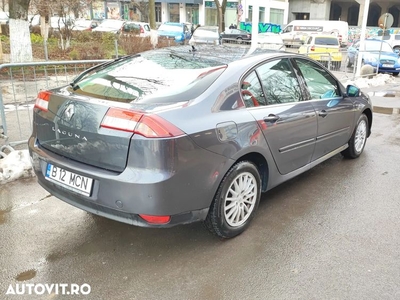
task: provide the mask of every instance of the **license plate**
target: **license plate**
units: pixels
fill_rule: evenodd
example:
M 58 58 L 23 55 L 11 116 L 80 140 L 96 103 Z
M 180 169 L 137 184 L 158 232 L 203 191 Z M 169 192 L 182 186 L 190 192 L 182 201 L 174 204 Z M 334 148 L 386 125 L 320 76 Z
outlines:
M 382 67 L 391 68 L 393 68 L 395 66 L 391 64 L 382 64 Z
M 46 179 L 78 193 L 89 197 L 92 189 L 93 179 L 65 170 L 59 167 L 53 165 L 49 163 L 47 166 L 45 177 Z
M 320 60 L 323 61 L 329 61 L 329 56 L 320 56 Z

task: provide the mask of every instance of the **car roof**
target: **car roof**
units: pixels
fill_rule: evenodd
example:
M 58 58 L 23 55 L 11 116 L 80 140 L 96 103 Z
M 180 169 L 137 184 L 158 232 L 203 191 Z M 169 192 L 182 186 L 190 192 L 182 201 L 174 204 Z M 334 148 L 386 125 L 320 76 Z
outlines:
M 172 22 L 165 22 L 162 24 L 177 26 L 181 26 L 186 25 L 184 23 Z

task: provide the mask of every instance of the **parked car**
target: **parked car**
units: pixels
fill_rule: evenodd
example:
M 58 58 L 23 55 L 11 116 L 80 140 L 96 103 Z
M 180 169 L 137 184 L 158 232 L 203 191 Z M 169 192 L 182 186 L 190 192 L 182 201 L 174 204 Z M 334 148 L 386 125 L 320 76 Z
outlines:
M 228 29 L 221 33 L 221 38 L 224 39 L 234 39 L 239 41 L 246 40 L 248 41 L 251 40 L 251 34 L 248 32 L 244 30 L 236 29 Z
M 133 34 L 137 35 L 141 37 L 146 37 L 151 35 L 151 31 L 149 23 L 132 21 L 126 21 L 123 27 L 122 33 L 125 34 Z
M 201 26 L 194 30 L 193 34 L 189 41 L 190 46 L 191 45 L 202 44 L 220 44 L 220 37 L 219 30 L 218 26 Z
M 38 181 L 48 192 L 66 202 L 86 211 L 118 221 L 145 227 L 167 227 L 203 220 L 210 231 L 223 238 L 231 238 L 243 232 L 255 216 L 262 192 L 266 192 L 279 184 L 296 176 L 339 153 L 349 158 L 358 158 L 363 152 L 373 119 L 371 102 L 368 96 L 352 85 L 345 87 L 324 67 L 303 55 L 257 49 L 252 53 L 243 53 L 243 48 L 211 45 L 200 45 L 195 53 L 191 52 L 191 45 L 157 49 L 116 59 L 86 70 L 74 79 L 71 84 L 38 93 L 33 112 L 33 131 L 28 143 L 33 167 Z
M 110 19 L 106 19 L 96 27 L 91 31 L 102 32 L 120 33 L 125 23 L 126 22 L 122 20 Z
M 100 22 L 99 21 L 82 19 L 79 19 L 75 20 L 72 30 L 79 31 L 91 31 L 98 26 L 99 26 Z
M 362 55 L 362 64 L 367 64 L 372 66 L 375 70 L 379 67 L 379 72 L 386 72 L 391 73 L 395 76 L 399 75 L 400 69 L 400 61 L 399 52 L 394 51 L 392 47 L 386 42 L 378 39 L 365 39 L 364 42 L 364 49 L 361 51 Z M 360 49 L 360 40 L 351 45 L 348 49 L 348 53 L 346 63 L 347 67 L 352 67 L 357 61 L 358 56 Z
M 332 69 L 339 70 L 341 66 L 342 58 L 342 53 L 340 50 L 340 43 L 338 37 L 332 35 L 326 34 L 318 34 L 314 35 L 310 35 L 306 40 L 300 47 L 297 53 L 304 54 L 317 61 L 323 64 L 327 67 L 330 62 Z
M 161 24 L 158 29 L 157 31 L 158 37 L 162 39 L 163 38 L 174 40 L 175 42 L 179 44 L 183 44 L 190 39 L 191 35 L 191 32 L 187 25 L 183 23 L 168 22 L 164 22 L 166 23 Z
M 267 33 L 259 33 L 258 36 L 258 47 L 265 49 L 284 51 L 286 50 L 286 49 L 285 45 L 282 39 L 281 35 L 275 33 L 269 32 L 265 32 Z
M 293 20 L 283 28 L 280 34 L 286 46 L 300 46 L 302 42 L 304 42 L 308 35 L 317 33 L 321 33 L 325 32 L 336 36 L 340 43 L 341 47 L 347 47 L 348 41 L 348 37 L 349 27 L 347 21 L 329 20 Z
M 400 33 L 396 33 L 396 34 L 383 35 L 383 36 L 379 38 L 381 38 L 388 43 L 392 47 L 394 51 L 400 51 Z

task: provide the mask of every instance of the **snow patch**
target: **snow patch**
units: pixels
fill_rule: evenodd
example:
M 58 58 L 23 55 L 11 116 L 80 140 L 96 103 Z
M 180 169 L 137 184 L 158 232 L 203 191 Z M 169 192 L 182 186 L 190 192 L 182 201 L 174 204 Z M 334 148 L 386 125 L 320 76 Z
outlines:
M 367 88 L 372 87 L 381 86 L 386 84 L 395 82 L 395 80 L 393 76 L 388 74 L 378 74 L 371 79 L 367 78 L 359 78 L 353 81 L 354 80 L 348 80 L 345 85 L 346 86 L 349 84 L 355 85 L 359 88 Z
M 0 158 L 0 184 L 4 184 L 20 178 L 25 178 L 34 177 L 35 175 L 33 171 L 28 150 L 16 150 L 11 152 L 3 158 Z

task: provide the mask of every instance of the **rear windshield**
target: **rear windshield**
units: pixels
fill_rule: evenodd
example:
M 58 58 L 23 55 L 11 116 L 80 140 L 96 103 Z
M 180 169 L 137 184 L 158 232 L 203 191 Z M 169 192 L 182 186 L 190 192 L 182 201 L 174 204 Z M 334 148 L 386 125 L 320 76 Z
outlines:
M 198 56 L 188 52 L 160 51 L 151 51 L 139 55 L 128 57 L 112 63 L 104 68 L 99 68 L 89 75 L 76 83 L 74 89 L 75 93 L 92 97 L 113 101 L 129 103 L 135 102 L 146 103 L 174 103 L 191 100 L 197 97 L 207 89 L 218 77 L 225 69 L 225 65 L 219 60 L 215 60 L 209 57 Z
M 315 45 L 339 45 L 338 40 L 337 38 L 323 37 L 316 37 L 315 40 Z

